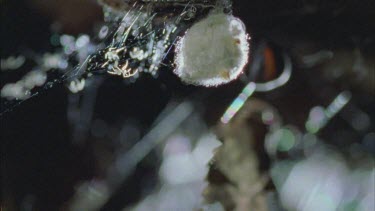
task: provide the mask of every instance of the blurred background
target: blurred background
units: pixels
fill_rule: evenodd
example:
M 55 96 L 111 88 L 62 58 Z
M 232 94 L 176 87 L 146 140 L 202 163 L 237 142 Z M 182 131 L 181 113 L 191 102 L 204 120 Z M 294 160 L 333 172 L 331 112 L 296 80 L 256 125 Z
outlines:
M 45 75 L 48 86 L 33 91 L 32 96 L 26 100 L 11 100 L 1 96 L 1 210 L 312 210 L 374 211 L 375 168 L 374 164 L 375 148 L 374 112 L 375 102 L 375 3 L 371 0 L 358 1 L 352 0 L 323 1 L 311 0 L 281 2 L 252 0 L 244 1 L 234 0 L 232 13 L 244 22 L 251 37 L 249 62 L 243 75 L 237 80 L 219 87 L 207 88 L 184 84 L 173 74 L 171 66 L 163 67 L 157 75 L 141 74 L 136 80 L 98 74 L 86 80 L 85 88 L 77 94 L 59 80 L 64 73 L 52 70 Z M 103 7 L 94 0 L 1 0 L 1 88 L 22 78 L 32 70 L 47 68 L 64 69 L 77 65 L 81 60 L 63 56 L 69 54 L 66 43 L 74 43 L 74 51 L 87 56 L 103 45 L 99 37 L 109 22 L 104 22 Z M 286 71 L 292 71 L 286 85 L 264 92 L 256 92 L 248 99 L 229 123 L 224 123 L 222 117 L 249 81 L 260 83 L 275 80 Z M 167 59 L 173 58 L 173 52 Z

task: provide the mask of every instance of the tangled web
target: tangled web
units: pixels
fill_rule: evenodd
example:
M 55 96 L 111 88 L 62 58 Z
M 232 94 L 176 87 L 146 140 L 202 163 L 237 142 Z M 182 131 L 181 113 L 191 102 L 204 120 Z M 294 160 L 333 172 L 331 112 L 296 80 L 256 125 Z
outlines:
M 59 48 L 53 52 L 35 56 L 29 58 L 25 55 L 1 59 L 2 72 L 14 71 L 21 67 L 28 59 L 33 60 L 37 65 L 17 82 L 5 84 L 1 90 L 2 105 L 0 115 L 12 110 L 16 106 L 58 84 L 65 84 L 71 92 L 76 93 L 88 86 L 88 82 L 92 76 L 106 73 L 123 77 L 133 83 L 141 74 L 146 73 L 158 78 L 158 70 L 163 67 L 172 68 L 172 62 L 167 58 L 182 32 L 192 25 L 194 19 L 200 18 L 205 14 L 220 3 L 222 8 L 228 7 L 228 1 L 174 1 L 170 3 L 157 2 L 151 3 L 143 1 L 134 1 L 113 5 L 114 1 L 101 1 L 104 11 L 105 23 L 98 31 L 95 36 L 83 35 L 76 37 L 65 35 L 50 38 L 58 43 Z

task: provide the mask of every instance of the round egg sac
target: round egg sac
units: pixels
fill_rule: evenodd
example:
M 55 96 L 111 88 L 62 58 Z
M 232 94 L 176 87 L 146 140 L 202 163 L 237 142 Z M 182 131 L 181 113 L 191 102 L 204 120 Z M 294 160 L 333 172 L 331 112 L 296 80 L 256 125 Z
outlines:
M 177 42 L 175 53 L 175 63 L 176 67 L 174 71 L 183 81 L 190 84 L 206 86 L 216 86 L 227 83 L 237 78 L 242 71 L 248 60 L 249 48 L 248 38 L 245 27 L 242 21 L 234 16 L 221 13 L 211 13 L 205 18 L 196 23 L 186 31 L 185 35 Z

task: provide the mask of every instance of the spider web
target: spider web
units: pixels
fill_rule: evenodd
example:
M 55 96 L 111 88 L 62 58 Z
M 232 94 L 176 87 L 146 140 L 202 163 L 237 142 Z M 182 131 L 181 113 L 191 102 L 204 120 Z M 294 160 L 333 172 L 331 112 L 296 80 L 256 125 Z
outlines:
M 68 35 L 62 35 L 58 38 L 60 46 L 53 52 L 27 58 L 36 62 L 36 66 L 30 71 L 36 74 L 27 74 L 17 82 L 5 84 L 1 92 L 1 107 L 0 116 L 9 112 L 26 101 L 48 91 L 53 87 L 64 84 L 74 93 L 81 91 L 85 86 L 92 76 L 109 73 L 120 75 L 134 83 L 141 74 L 148 73 L 157 78 L 159 67 L 172 68 L 172 62 L 167 58 L 177 39 L 179 34 L 187 28 L 195 14 L 196 8 L 192 5 L 188 4 L 172 10 L 168 13 L 158 13 L 145 10 L 145 6 L 135 2 L 128 11 L 118 12 L 104 5 L 105 23 L 94 36 L 83 35 L 76 37 Z M 4 64 L 12 58 L 2 60 L 2 71 Z M 9 69 L 17 70 L 14 66 Z M 25 85 L 29 81 L 29 85 Z M 4 90 L 7 85 L 7 90 Z

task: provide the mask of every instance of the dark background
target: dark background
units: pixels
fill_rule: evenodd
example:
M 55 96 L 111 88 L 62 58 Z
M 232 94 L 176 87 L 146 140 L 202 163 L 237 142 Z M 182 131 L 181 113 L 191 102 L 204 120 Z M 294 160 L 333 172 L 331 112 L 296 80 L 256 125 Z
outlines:
M 98 147 L 112 148 L 111 140 L 96 140 L 88 134 L 80 144 L 72 142 L 72 128 L 67 118 L 68 91 L 64 85 L 60 84 L 20 104 L 1 116 L 1 155 L 2 205 L 10 210 L 27 210 L 27 205 L 31 201 L 35 210 L 64 210 L 65 204 L 73 195 L 75 186 L 79 181 L 103 177 L 103 172 L 95 153 Z M 364 50 L 373 56 L 374 41 L 364 44 L 360 41 L 368 37 L 375 37 L 375 3 L 371 0 L 358 1 L 354 0 L 318 1 L 284 1 L 238 0 L 234 2 L 234 15 L 238 16 L 245 22 L 255 47 L 259 40 L 266 40 L 281 49 L 291 51 L 303 43 L 332 48 L 351 48 L 362 45 Z M 158 114 L 171 98 L 182 98 L 191 94 L 209 92 L 209 97 L 204 101 L 202 114 L 209 125 L 214 125 L 228 104 L 242 87 L 241 83 L 233 82 L 218 88 L 206 88 L 194 87 L 183 84 L 169 71 L 163 71 L 157 80 L 148 75 L 143 76 L 134 84 L 124 84 L 121 78 L 103 77 L 104 82 L 100 85 L 94 105 L 94 117 L 106 120 L 113 128 L 117 128 L 126 119 L 133 119 L 141 126 L 143 135 Z M 1 58 L 30 51 L 36 54 L 54 50 L 49 41 L 52 33 L 90 34 L 96 23 L 100 23 L 102 19 L 101 7 L 88 0 L 53 1 L 1 0 Z M 297 71 L 294 81 L 285 88 L 264 98 L 279 106 L 287 121 L 300 125 L 309 107 L 326 101 L 315 96 L 314 90 L 307 88 L 303 80 L 309 81 L 309 76 L 301 74 Z M 106 206 L 108 210 L 115 210 L 137 201 L 140 197 L 139 188 L 142 180 L 155 178 L 158 162 L 152 163 L 143 162 L 124 185 L 127 191 L 120 191 Z M 30 64 L 19 71 L 9 74 L 1 74 L 1 86 L 8 82 L 16 81 L 33 65 Z M 360 94 L 364 91 L 347 83 L 333 84 L 334 87 L 349 87 Z M 365 110 L 370 111 L 373 104 L 364 103 Z M 2 102 L 2 111 L 6 108 Z M 292 107 L 287 102 L 294 102 Z

